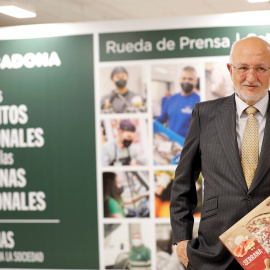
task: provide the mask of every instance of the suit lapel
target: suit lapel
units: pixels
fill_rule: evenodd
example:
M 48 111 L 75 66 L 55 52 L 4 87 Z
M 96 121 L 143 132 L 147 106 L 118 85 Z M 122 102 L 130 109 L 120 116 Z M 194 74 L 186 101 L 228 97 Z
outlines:
M 236 115 L 235 94 L 227 98 L 220 109 L 219 113 L 216 118 L 216 126 L 219 137 L 225 154 L 228 160 L 231 167 L 235 174 L 237 180 L 245 191 L 247 192 L 247 186 L 244 177 L 242 169 L 240 157 L 238 147 L 236 133 Z M 269 143 L 270 145 L 270 140 Z
M 262 146 L 257 168 L 255 175 L 249 190 L 249 193 L 253 191 L 260 182 L 264 176 L 267 171 L 269 170 L 270 166 L 270 102 L 269 102 L 266 114 L 266 121 L 264 134 Z

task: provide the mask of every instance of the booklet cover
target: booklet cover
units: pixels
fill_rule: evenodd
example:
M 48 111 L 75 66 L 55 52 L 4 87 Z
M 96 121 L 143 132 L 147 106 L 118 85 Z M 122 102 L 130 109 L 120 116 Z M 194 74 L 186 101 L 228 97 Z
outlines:
M 260 204 L 235 224 L 219 237 L 222 242 L 240 264 L 244 269 L 249 270 L 253 269 L 260 270 L 270 270 L 270 196 Z

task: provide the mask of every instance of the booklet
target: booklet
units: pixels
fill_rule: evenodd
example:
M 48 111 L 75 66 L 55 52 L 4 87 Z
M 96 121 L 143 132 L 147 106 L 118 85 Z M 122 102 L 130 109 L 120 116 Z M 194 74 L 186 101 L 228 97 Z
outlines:
M 249 270 L 255 269 L 258 270 L 270 270 L 270 196 L 260 204 L 235 224 L 219 237 L 222 242 L 240 264 L 244 269 Z

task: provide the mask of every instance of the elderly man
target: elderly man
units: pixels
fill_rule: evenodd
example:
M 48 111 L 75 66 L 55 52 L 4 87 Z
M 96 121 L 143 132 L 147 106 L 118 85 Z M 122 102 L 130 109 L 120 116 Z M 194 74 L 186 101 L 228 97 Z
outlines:
M 198 103 L 194 108 L 190 127 L 176 172 L 171 198 L 171 222 L 179 259 L 190 269 L 210 270 L 237 269 L 242 269 L 219 240 L 219 236 L 270 195 L 270 164 L 269 160 L 270 146 L 270 119 L 269 96 L 268 92 L 270 81 L 270 44 L 257 37 L 249 37 L 236 42 L 232 47 L 230 57 L 230 62 L 227 66 L 236 91 L 232 96 L 202 103 Z M 201 171 L 204 178 L 204 200 L 198 237 L 192 240 L 193 214 L 197 201 L 195 183 Z
M 182 71 L 180 80 L 181 92 L 172 96 L 168 97 L 163 107 L 162 106 L 162 111 L 160 116 L 156 117 L 156 120 L 162 123 L 168 122 L 169 129 L 173 131 L 183 137 L 185 137 L 187 133 L 191 120 L 192 110 L 196 103 L 200 101 L 200 97 L 196 92 L 196 87 L 198 80 L 195 69 L 190 66 L 186 66 Z

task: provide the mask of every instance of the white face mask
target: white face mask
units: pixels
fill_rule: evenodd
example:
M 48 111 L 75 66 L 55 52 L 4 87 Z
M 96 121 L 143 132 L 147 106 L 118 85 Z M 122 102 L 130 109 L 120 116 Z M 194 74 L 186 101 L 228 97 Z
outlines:
M 136 247 L 140 246 L 142 243 L 141 239 L 132 239 L 132 245 Z

